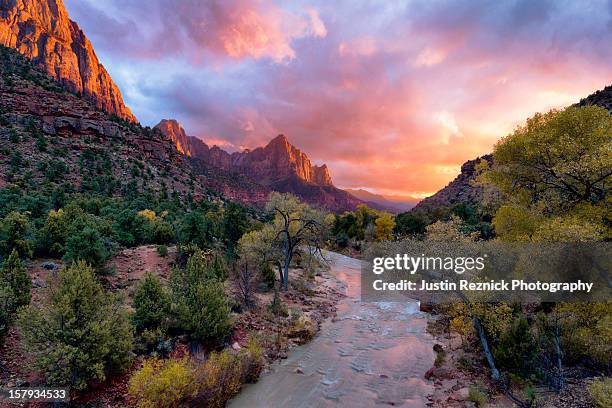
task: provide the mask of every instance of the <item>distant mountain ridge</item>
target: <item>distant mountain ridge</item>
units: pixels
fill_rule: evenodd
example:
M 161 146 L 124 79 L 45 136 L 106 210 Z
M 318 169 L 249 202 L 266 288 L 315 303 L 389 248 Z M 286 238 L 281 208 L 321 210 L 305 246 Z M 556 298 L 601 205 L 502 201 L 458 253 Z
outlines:
M 279 135 L 273 139 L 265 146 L 239 152 L 229 153 L 215 145 L 211 147 L 201 140 L 192 136 L 188 136 L 182 126 L 175 119 L 163 119 L 155 128 L 159 130 L 166 136 L 174 142 L 178 150 L 199 164 L 200 168 L 210 171 L 215 168 L 236 176 L 240 175 L 248 182 L 254 182 L 265 189 L 293 193 L 309 203 L 320 205 L 334 211 L 352 210 L 363 201 L 342 190 L 335 187 L 328 169 L 326 165 L 317 166 L 312 163 L 307 155 L 289 142 L 286 136 Z
M 398 213 L 410 210 L 412 208 L 416 205 L 417 200 L 411 201 L 407 199 L 392 199 L 383 195 L 372 193 L 364 189 L 344 189 L 345 191 L 362 200 L 371 207 L 389 211 L 394 213 Z
M 90 42 L 78 25 L 70 19 L 62 0 L 0 0 L 0 44 L 16 50 L 61 83 L 70 91 L 84 96 L 90 100 L 100 109 L 131 122 L 138 122 L 134 116 L 124 103 L 121 92 L 97 57 Z

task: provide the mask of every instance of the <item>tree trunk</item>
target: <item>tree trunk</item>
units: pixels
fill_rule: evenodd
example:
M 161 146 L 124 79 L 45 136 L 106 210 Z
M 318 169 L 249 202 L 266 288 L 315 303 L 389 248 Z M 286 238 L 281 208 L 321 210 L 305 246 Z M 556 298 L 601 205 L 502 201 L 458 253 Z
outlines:
M 560 345 L 561 339 L 560 328 L 556 326 L 554 341 L 557 357 L 557 369 L 558 373 L 557 384 L 558 391 L 562 391 L 565 387 L 565 384 L 562 363 L 563 353 L 561 349 L 561 343 Z
M 292 258 L 291 254 L 287 254 L 285 259 L 284 272 L 284 292 L 288 291 L 289 270 L 291 259 Z
M 491 370 L 491 375 L 493 380 L 498 381 L 500 378 L 500 373 L 495 364 L 493 356 L 489 348 L 488 342 L 483 328 L 478 318 L 474 314 L 473 318 L 473 322 L 474 326 L 478 333 L 483 350 Z

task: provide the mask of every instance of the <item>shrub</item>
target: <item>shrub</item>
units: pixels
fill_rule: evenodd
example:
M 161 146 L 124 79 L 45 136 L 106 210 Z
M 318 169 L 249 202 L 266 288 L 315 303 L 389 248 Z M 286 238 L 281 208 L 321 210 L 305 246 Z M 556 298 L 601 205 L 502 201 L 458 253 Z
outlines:
M 126 367 L 130 363 L 133 340 L 133 329 L 129 318 L 120 298 L 112 293 L 105 293 L 101 285 L 96 279 L 93 269 L 84 262 L 79 261 L 61 271 L 56 279 L 51 282 L 45 298 L 40 304 L 33 304 L 21 312 L 18 321 L 23 338 L 25 350 L 34 357 L 36 366 L 44 372 L 47 384 L 55 386 L 69 386 L 83 390 L 92 380 L 103 380 L 108 370 L 119 370 Z
M 17 308 L 28 305 L 30 301 L 30 297 L 31 281 L 27 271 L 23 264 L 19 258 L 17 250 L 13 249 L 12 253 L 4 262 L 0 271 L 0 285 L 4 287 L 11 298 L 12 309 L 7 310 L 14 312 Z
M 269 289 L 270 289 L 274 288 L 275 282 L 275 274 L 272 268 L 268 262 L 265 262 L 262 266 L 260 272 L 263 281 Z
M 158 277 L 150 273 L 146 273 L 143 279 L 137 286 L 134 296 L 134 306 L 135 310 L 134 319 L 136 330 L 140 332 L 146 329 L 154 329 L 162 327 L 168 315 L 170 307 L 170 300 L 168 294 L 162 286 Z
M 589 386 L 589 391 L 592 398 L 599 408 L 607 408 L 612 406 L 612 378 L 607 377 L 599 380 L 593 381 Z
M 144 360 L 142 367 L 131 376 L 127 390 L 138 408 L 166 408 L 177 407 L 182 402 L 189 398 L 193 392 L 196 385 L 193 381 L 193 368 L 187 359 L 177 360 L 172 359 L 166 360 L 162 360 L 155 358 Z
M 218 353 L 214 352 L 210 354 L 208 359 L 196 371 L 196 381 L 201 387 L 196 396 L 196 402 L 204 406 L 211 408 L 220 408 L 225 407 L 226 402 L 238 393 L 241 386 L 242 370 L 242 366 L 239 355 L 235 355 L 227 350 Z
M 168 254 L 168 247 L 165 245 L 158 245 L 156 249 L 159 256 L 164 257 L 166 257 Z
M 229 336 L 233 325 L 230 315 L 230 310 L 227 297 L 224 291 L 224 283 L 214 280 L 198 282 L 190 291 L 187 301 L 190 315 L 189 318 L 189 329 L 194 338 L 205 343 L 219 345 Z
M 32 256 L 32 248 L 28 238 L 30 231 L 30 224 L 27 216 L 23 213 L 12 211 L 0 222 L 0 255 L 8 256 L 15 248 L 21 256 L 30 257 Z
M 109 256 L 108 251 L 105 246 L 99 231 L 92 227 L 86 226 L 83 230 L 78 233 L 72 235 L 66 240 L 65 254 L 64 258 L 67 260 L 72 261 L 82 260 L 94 266 L 101 266 L 108 257 Z
M 7 331 L 10 323 L 13 319 L 14 315 L 14 307 L 12 302 L 13 298 L 7 286 L 0 284 L 0 341 Z
M 277 290 L 275 290 L 273 299 L 268 307 L 269 312 L 273 315 L 279 317 L 288 317 L 288 311 L 287 306 L 283 303 Z
M 56 211 L 52 210 L 48 213 L 44 226 L 38 231 L 37 238 L 37 252 L 47 255 L 58 256 L 63 256 L 65 243 L 68 233 L 68 225 L 64 211 L 60 209 Z
M 258 380 L 261 373 L 265 365 L 264 350 L 260 344 L 256 336 L 252 334 L 249 338 L 248 343 L 246 348 L 241 350 L 242 354 L 241 354 L 243 365 L 243 382 L 254 383 Z
M 527 321 L 523 316 L 516 320 L 511 328 L 501 336 L 499 343 L 493 350 L 494 357 L 500 367 L 505 369 L 526 379 L 533 370 L 533 364 L 538 352 L 538 348 Z
M 477 406 L 475 407 L 483 407 L 488 401 L 487 395 L 478 388 L 479 387 L 474 386 L 470 386 L 469 389 L 468 400 L 472 402 Z

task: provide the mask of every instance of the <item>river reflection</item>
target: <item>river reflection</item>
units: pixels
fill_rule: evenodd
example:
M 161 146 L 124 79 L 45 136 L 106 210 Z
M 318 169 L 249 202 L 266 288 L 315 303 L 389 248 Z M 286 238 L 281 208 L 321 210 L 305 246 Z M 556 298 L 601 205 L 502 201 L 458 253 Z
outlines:
M 433 340 L 426 332 L 426 316 L 420 312 L 417 301 L 412 303 L 378 302 L 374 303 L 360 302 L 360 260 L 329 252 L 325 255 L 332 260 L 332 272 L 343 285 L 348 297 L 339 303 L 337 319 L 323 323 L 320 334 L 309 344 L 292 350 L 288 358 L 273 366 L 272 372 L 262 377 L 258 383 L 246 387 L 228 406 L 234 408 L 258 408 L 365 407 L 383 406 L 424 407 L 433 388 L 423 377 L 434 361 Z

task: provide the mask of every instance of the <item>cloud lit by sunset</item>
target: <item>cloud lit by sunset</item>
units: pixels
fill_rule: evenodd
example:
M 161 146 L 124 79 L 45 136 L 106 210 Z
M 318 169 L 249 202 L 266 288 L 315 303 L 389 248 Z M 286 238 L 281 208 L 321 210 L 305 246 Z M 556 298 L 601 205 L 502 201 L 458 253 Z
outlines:
M 612 82 L 612 1 L 573 2 L 524 0 L 503 2 L 477 1 L 314 1 L 278 2 L 258 0 L 199 1 L 65 0 L 69 12 L 91 40 L 101 60 L 120 87 L 128 105 L 142 123 L 151 126 L 168 116 L 179 120 L 188 133 L 227 148 L 260 146 L 281 132 L 318 164 L 326 162 L 337 187 L 364 188 L 380 193 L 422 197 L 437 191 L 455 177 L 463 162 L 491 151 L 496 141 L 534 113 L 571 104 Z

